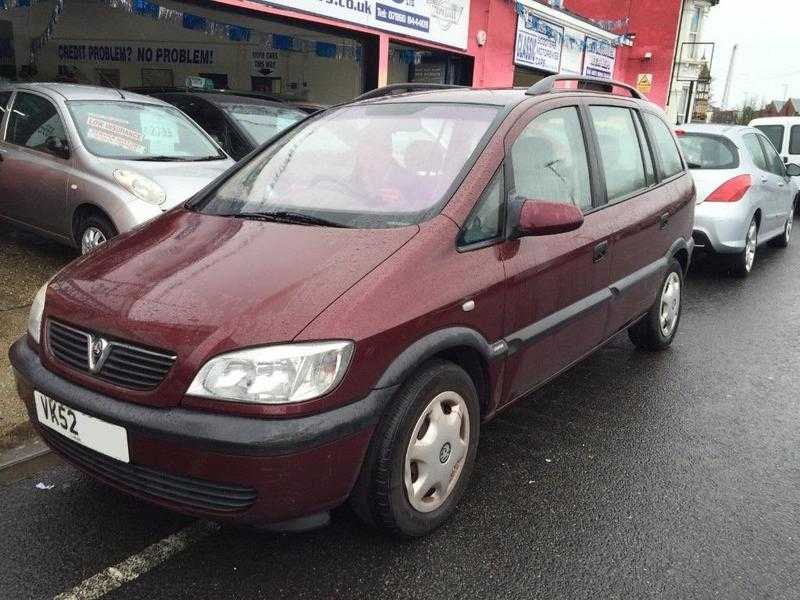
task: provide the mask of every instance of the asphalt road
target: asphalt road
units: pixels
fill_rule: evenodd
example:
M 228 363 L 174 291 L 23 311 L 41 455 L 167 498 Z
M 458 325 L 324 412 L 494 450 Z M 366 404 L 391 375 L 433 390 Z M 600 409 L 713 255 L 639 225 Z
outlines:
M 796 386 L 800 383 L 800 237 L 790 250 L 760 249 L 753 277 L 744 282 L 721 275 L 710 265 L 700 265 L 689 277 L 680 331 L 672 349 L 662 354 L 640 354 L 623 336 L 484 428 L 471 490 L 456 517 L 427 539 L 401 543 L 364 529 L 346 510 L 337 512 L 329 528 L 300 535 L 280 535 L 230 528 L 212 529 L 189 540 L 152 569 L 108 592 L 107 598 L 488 598 L 798 598 L 800 594 L 800 410 Z M 126 564 L 141 564 L 141 550 L 192 525 L 192 521 L 111 492 L 67 467 L 59 467 L 0 490 L 0 598 L 44 598 L 68 591 L 89 577 L 133 556 Z M 162 545 L 144 554 L 160 554 Z M 40 481 L 53 489 L 37 489 Z

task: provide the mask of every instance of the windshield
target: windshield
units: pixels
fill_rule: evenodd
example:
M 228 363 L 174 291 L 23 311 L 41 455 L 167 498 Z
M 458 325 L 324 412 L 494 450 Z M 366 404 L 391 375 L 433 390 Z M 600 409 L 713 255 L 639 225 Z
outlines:
M 100 157 L 127 160 L 140 160 L 189 161 L 222 159 L 226 158 L 205 134 L 178 110 L 170 106 L 143 104 L 127 101 L 71 101 L 68 106 L 82 141 L 89 152 Z
M 292 125 L 306 117 L 305 113 L 295 109 L 269 105 L 246 103 L 221 102 L 217 103 L 254 139 L 257 144 L 262 144 Z
M 738 150 L 734 144 L 726 138 L 716 135 L 692 133 L 679 133 L 678 138 L 690 169 L 730 169 L 737 168 L 739 164 Z
M 442 200 L 498 114 L 498 107 L 478 105 L 410 103 L 347 106 L 310 119 L 288 134 L 280 143 L 272 145 L 246 164 L 217 190 L 198 203 L 199 209 L 208 214 L 243 216 L 279 212 L 299 213 L 345 226 L 374 228 L 402 226 L 419 222 Z
M 763 132 L 772 143 L 775 148 L 778 152 L 782 152 L 784 134 L 785 130 L 783 125 L 756 125 L 755 128 Z

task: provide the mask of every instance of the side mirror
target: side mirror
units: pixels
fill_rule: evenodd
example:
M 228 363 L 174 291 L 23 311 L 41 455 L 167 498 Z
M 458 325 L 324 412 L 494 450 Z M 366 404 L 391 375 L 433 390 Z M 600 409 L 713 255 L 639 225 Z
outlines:
M 67 142 L 55 136 L 49 136 L 45 142 L 46 149 L 51 153 L 62 158 L 66 159 L 70 157 L 70 153 Z
M 583 215 L 580 209 L 570 204 L 535 200 L 523 200 L 513 237 L 550 235 L 564 233 L 575 230 L 581 227 L 584 221 Z
M 792 177 L 796 177 L 800 176 L 800 165 L 793 163 L 787 163 L 786 166 L 786 172 L 788 176 Z

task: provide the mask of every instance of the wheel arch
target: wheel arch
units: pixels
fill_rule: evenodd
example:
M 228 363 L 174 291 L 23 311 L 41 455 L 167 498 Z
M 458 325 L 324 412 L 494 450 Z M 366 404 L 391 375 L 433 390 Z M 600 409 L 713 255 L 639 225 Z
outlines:
M 430 360 L 438 358 L 450 361 L 464 369 L 473 381 L 478 392 L 482 416 L 490 410 L 492 394 L 492 380 L 490 370 L 490 362 L 498 356 L 489 342 L 476 330 L 465 327 L 450 327 L 430 333 L 414 342 L 396 357 L 382 375 L 375 387 L 382 388 L 399 385 Z
M 75 207 L 72 214 L 71 223 L 71 233 L 73 241 L 76 246 L 80 248 L 80 241 L 78 238 L 78 227 L 80 224 L 82 219 L 91 214 L 97 214 L 109 220 L 118 232 L 119 229 L 110 214 L 95 204 L 85 202 Z

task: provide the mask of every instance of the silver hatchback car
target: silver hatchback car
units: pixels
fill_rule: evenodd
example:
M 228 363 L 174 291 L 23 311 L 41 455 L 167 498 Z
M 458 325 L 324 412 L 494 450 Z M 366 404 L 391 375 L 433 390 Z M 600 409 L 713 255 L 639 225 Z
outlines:
M 0 217 L 22 225 L 76 247 L 85 253 L 114 236 L 153 218 L 186 200 L 234 164 L 207 133 L 178 109 L 157 99 L 107 88 L 59 83 L 28 83 L 0 86 Z
M 758 245 L 768 241 L 783 248 L 789 244 L 793 224 L 794 208 L 799 191 L 792 177 L 800 176 L 800 166 L 793 164 L 784 165 L 771 143 L 760 131 L 750 127 L 723 125 L 692 124 L 680 127 L 676 132 L 697 187 L 697 201 L 693 236 L 698 250 L 710 251 L 727 257 L 736 275 L 747 276 L 752 270 Z

